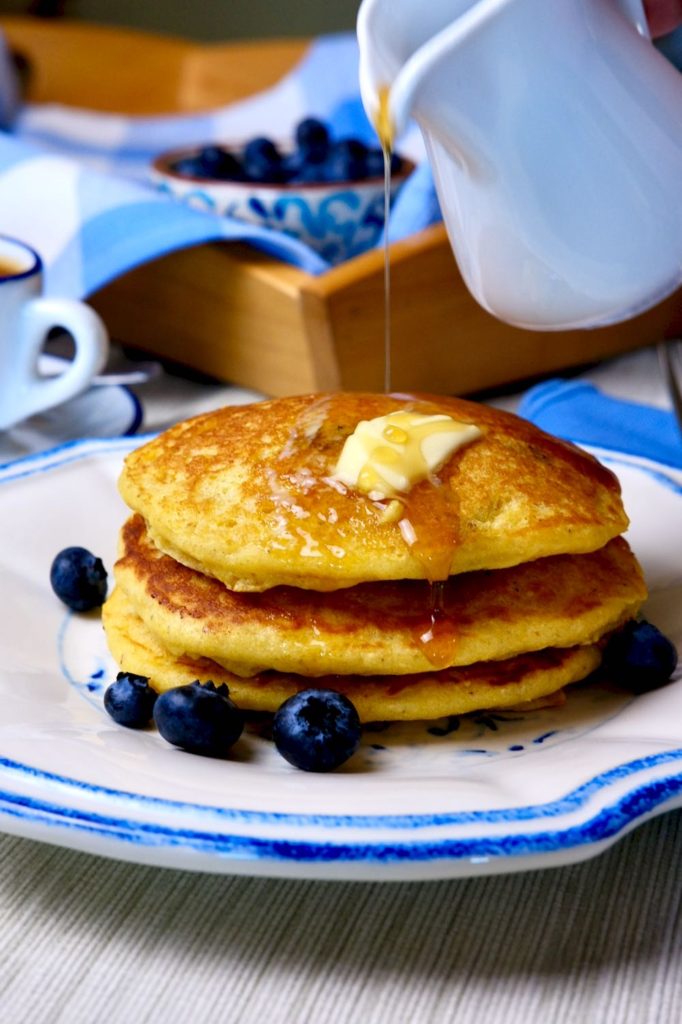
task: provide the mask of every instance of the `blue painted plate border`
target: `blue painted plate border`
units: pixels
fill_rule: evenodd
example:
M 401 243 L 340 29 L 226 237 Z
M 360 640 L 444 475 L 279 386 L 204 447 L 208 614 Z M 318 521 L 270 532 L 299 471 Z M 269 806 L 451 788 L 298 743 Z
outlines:
M 181 828 L 84 811 L 25 796 L 0 791 L 0 813 L 31 823 L 63 828 L 133 845 L 161 848 L 177 848 L 237 859 L 265 859 L 273 861 L 338 862 L 388 862 L 491 859 L 555 853 L 559 851 L 609 841 L 661 806 L 682 804 L 682 772 L 650 781 L 623 796 L 585 821 L 565 828 L 539 832 L 427 840 L 364 842 L 336 839 L 311 841 L 282 836 L 276 837 L 244 835 L 227 831 Z M 318 819 L 304 816 L 301 824 L 314 824 Z M 358 821 L 349 815 L 348 824 L 355 827 Z M 386 820 L 379 818 L 376 823 L 385 828 Z M 432 824 L 427 815 L 421 826 Z M 273 816 L 281 821 L 288 816 Z M 337 822 L 332 832 L 342 823 Z

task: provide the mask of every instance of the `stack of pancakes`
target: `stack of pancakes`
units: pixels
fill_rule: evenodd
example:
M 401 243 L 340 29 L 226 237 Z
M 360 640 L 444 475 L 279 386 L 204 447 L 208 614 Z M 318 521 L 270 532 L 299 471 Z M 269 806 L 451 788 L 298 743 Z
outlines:
M 317 686 L 339 690 L 353 701 L 362 720 L 427 719 L 544 699 L 592 673 L 599 665 L 606 636 L 635 615 L 647 595 L 641 571 L 622 534 L 628 525 L 615 476 L 588 454 L 505 412 L 453 398 L 342 393 L 293 397 L 215 411 L 177 425 L 127 456 L 119 487 L 133 514 L 122 527 L 114 590 L 102 611 L 109 646 L 121 669 L 147 676 L 159 692 L 196 680 L 228 683 L 232 700 L 245 709 L 274 711 L 291 693 Z M 334 471 L 345 442 L 360 422 L 405 409 L 421 414 L 443 414 L 478 428 L 481 435 L 454 452 L 437 471 L 389 501 L 340 482 Z

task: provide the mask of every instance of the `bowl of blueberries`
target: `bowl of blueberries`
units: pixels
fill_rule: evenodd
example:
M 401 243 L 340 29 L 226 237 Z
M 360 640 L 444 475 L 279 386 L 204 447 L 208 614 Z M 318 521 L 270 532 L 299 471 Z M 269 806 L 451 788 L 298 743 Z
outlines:
M 334 139 L 326 123 L 310 116 L 297 123 L 293 141 L 283 145 L 261 135 L 236 145 L 206 145 L 164 153 L 153 162 L 151 176 L 156 188 L 189 205 L 297 237 L 332 264 L 361 253 L 379 243 L 384 225 L 384 159 L 382 149 L 370 147 L 357 138 Z M 390 170 L 390 194 L 392 199 L 415 165 L 394 153 Z

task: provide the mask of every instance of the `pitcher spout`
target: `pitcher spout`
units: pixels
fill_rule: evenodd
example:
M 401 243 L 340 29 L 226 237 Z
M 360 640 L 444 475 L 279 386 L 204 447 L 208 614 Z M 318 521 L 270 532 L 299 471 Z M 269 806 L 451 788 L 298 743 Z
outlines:
M 409 58 L 409 50 L 405 40 L 410 30 L 400 23 L 400 17 L 389 17 L 389 9 L 383 0 L 364 0 L 359 9 L 357 24 L 357 33 L 359 48 L 359 82 L 361 97 L 368 117 L 375 129 L 384 148 L 391 149 L 395 139 L 403 134 L 411 115 L 410 91 L 404 87 L 396 88 L 398 81 L 403 79 L 402 73 L 406 62 Z
M 482 155 L 469 152 L 471 112 L 467 108 L 467 96 L 461 93 L 458 103 L 443 102 L 450 90 L 443 86 L 442 77 L 454 52 L 467 49 L 468 38 L 490 8 L 490 3 L 481 3 L 476 0 L 438 0 L 427 5 L 416 4 L 410 0 L 363 0 L 358 14 L 357 31 L 360 57 L 359 82 L 363 104 L 384 148 L 390 150 L 412 120 L 436 137 L 465 164 L 472 166 L 480 163 Z

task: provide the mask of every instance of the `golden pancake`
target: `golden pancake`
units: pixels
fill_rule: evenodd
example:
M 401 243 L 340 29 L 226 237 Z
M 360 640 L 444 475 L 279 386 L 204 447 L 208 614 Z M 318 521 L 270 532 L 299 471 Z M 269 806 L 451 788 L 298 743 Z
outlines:
M 588 454 L 545 433 L 524 420 L 499 410 L 454 398 L 341 393 L 292 397 L 218 410 L 177 425 L 127 456 L 119 487 L 126 503 L 145 518 L 156 545 L 182 563 L 221 580 L 235 591 L 259 591 L 283 584 L 325 591 L 377 580 L 438 579 L 468 571 L 508 567 L 549 555 L 585 553 L 599 549 L 628 526 L 615 476 Z M 405 409 L 424 414 L 443 414 L 478 427 L 482 436 L 458 449 L 431 478 L 420 481 L 394 504 L 376 500 L 332 478 L 341 450 L 359 422 Z
M 270 671 L 248 678 L 236 676 L 210 660 L 175 656 L 166 651 L 130 608 L 121 589 L 116 587 L 103 607 L 103 622 L 111 654 L 123 670 L 146 676 L 155 689 L 162 691 L 197 680 L 226 683 L 235 702 L 245 710 L 275 711 L 287 697 L 312 685 L 330 688 L 343 693 L 353 702 L 362 721 L 433 719 L 482 709 L 510 707 L 557 692 L 565 686 L 586 678 L 601 662 L 601 651 L 597 645 L 545 650 L 494 663 L 478 663 L 472 666 L 404 676 L 328 676 L 312 681 L 304 676 Z
M 445 582 L 435 617 L 430 586 L 422 581 L 394 581 L 364 584 L 324 594 L 280 586 L 263 593 L 240 593 L 171 559 L 151 543 L 141 516 L 135 515 L 122 527 L 121 556 L 114 568 L 117 585 L 125 592 L 127 602 L 165 649 L 177 655 L 211 658 L 235 674 L 252 676 L 268 668 L 312 677 L 331 674 L 398 675 L 504 659 L 533 650 L 593 643 L 635 614 L 647 595 L 641 571 L 625 540 L 618 538 L 591 554 L 555 556 L 507 569 L 461 574 Z

